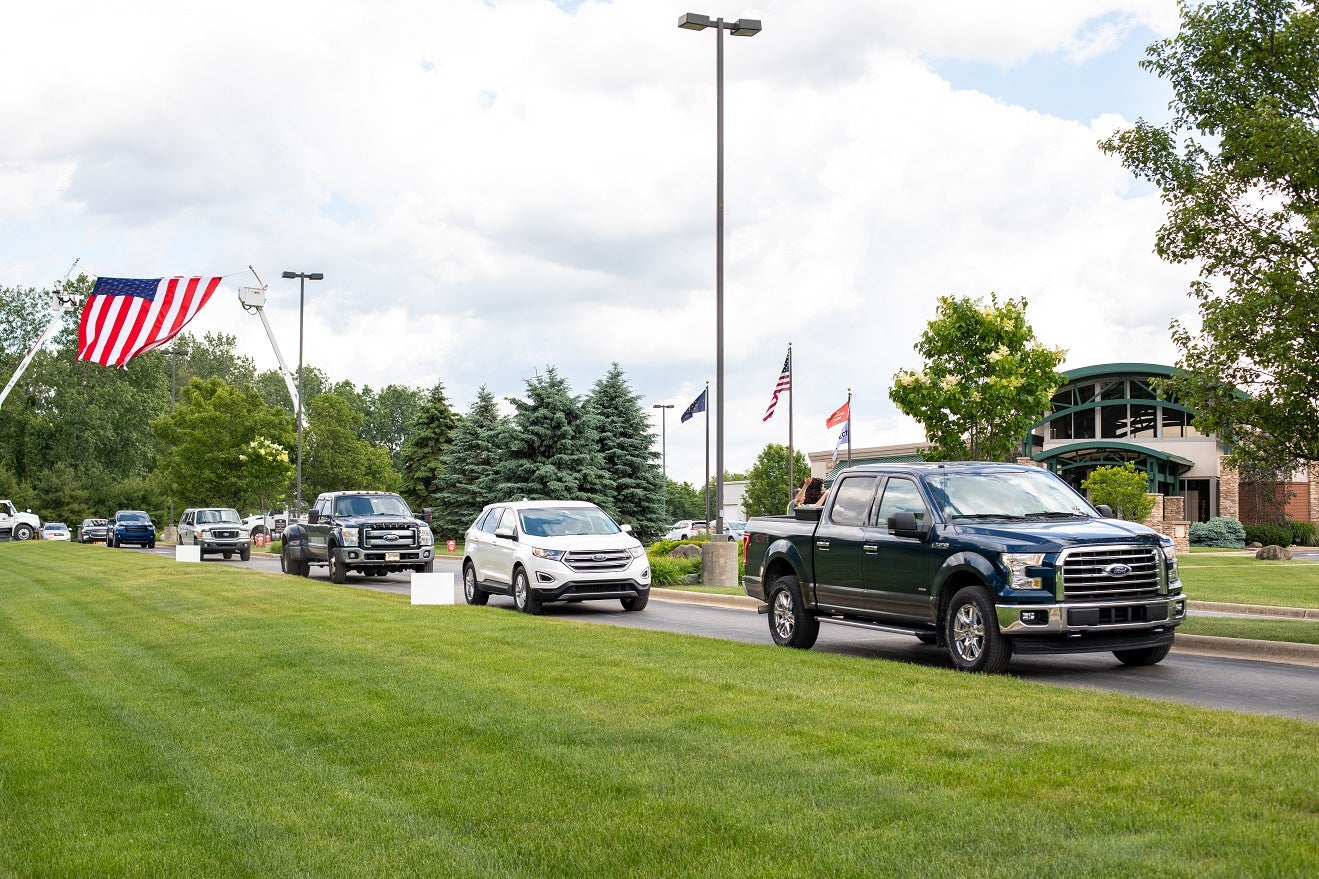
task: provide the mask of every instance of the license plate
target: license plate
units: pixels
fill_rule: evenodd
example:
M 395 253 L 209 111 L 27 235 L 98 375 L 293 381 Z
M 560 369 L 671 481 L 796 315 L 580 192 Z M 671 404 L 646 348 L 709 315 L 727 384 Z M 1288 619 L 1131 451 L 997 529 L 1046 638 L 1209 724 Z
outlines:
M 390 562 L 395 562 L 399 561 L 400 557 L 399 552 L 385 552 L 385 561 Z

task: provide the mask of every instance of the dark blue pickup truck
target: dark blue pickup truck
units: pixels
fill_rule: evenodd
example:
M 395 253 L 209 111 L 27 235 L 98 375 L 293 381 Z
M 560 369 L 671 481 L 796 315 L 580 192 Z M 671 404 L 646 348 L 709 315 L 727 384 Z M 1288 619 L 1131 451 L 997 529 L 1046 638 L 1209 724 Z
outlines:
M 753 518 L 746 528 L 744 590 L 763 602 L 773 640 L 784 647 L 811 648 L 823 622 L 905 633 L 946 648 L 956 668 L 995 673 L 1004 671 L 1013 653 L 1071 653 L 1111 651 L 1125 665 L 1151 665 L 1167 656 L 1186 610 L 1173 541 L 1142 525 L 1110 518 L 1109 510 L 1093 506 L 1053 473 L 1032 466 L 985 463 L 858 465 L 839 474 L 821 507 L 797 508 L 795 515 Z

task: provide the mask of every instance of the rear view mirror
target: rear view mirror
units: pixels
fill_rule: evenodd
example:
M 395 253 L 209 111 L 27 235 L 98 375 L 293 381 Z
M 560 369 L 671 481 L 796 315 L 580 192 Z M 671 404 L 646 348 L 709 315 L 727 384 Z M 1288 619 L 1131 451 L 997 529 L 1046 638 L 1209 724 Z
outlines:
M 310 524 L 315 524 L 319 521 L 320 515 L 317 509 L 308 510 L 307 517 L 307 522 Z

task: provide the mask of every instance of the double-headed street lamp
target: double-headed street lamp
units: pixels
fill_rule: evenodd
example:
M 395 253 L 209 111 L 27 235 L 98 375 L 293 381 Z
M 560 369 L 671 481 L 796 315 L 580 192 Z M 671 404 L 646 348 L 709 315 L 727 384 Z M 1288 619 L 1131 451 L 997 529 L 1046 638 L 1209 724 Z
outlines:
M 724 155 L 723 132 L 723 30 L 730 30 L 736 36 L 753 37 L 762 30 L 760 20 L 740 19 L 734 22 L 726 22 L 721 18 L 712 19 L 706 15 L 687 13 L 680 17 L 678 24 L 680 28 L 699 31 L 713 26 L 716 30 L 717 153 L 716 186 L 716 392 L 716 506 L 715 535 L 723 535 L 724 437 L 724 318 L 723 293 L 723 175 Z
M 288 279 L 298 278 L 300 282 L 299 321 L 299 341 L 297 387 L 297 445 L 295 501 L 294 517 L 300 517 L 302 510 L 302 457 L 303 435 L 303 338 L 305 287 L 305 280 L 323 280 L 324 274 L 319 272 L 307 273 L 284 271 L 281 278 Z
M 662 491 L 663 515 L 667 524 L 667 478 L 666 455 L 666 422 L 667 410 L 675 408 L 674 404 L 653 404 L 652 408 L 660 410 L 662 430 L 661 434 L 662 442 L 662 472 L 663 476 Z

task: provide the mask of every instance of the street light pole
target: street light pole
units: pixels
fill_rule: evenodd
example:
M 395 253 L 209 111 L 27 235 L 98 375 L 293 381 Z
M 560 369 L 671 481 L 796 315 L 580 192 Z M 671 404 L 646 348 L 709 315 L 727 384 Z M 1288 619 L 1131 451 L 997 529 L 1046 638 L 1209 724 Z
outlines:
M 171 356 L 171 411 L 176 411 L 177 395 L 177 357 L 182 356 L 188 356 L 189 350 L 176 347 L 172 347 L 164 350 Z M 169 501 L 169 517 L 170 527 L 174 527 L 172 490 Z
M 666 525 L 668 520 L 667 511 L 667 477 L 666 454 L 666 424 L 667 410 L 674 408 L 674 404 L 655 404 L 651 407 L 661 411 L 662 461 L 662 472 L 663 476 L 662 491 L 663 514 Z
M 716 186 L 716 427 L 716 461 L 715 536 L 723 535 L 724 447 L 724 297 L 723 291 L 724 163 L 723 110 L 724 106 L 723 85 L 723 30 L 728 29 L 736 36 L 754 36 L 762 30 L 760 20 L 740 19 L 734 22 L 726 22 L 720 17 L 712 21 L 708 15 L 688 13 L 681 16 L 678 24 L 680 28 L 699 31 L 712 26 L 716 28 L 717 153 Z
M 296 416 L 297 428 L 296 477 L 294 517 L 300 517 L 302 512 L 302 460 L 303 438 L 303 357 L 305 286 L 305 280 L 323 280 L 324 274 L 319 272 L 307 273 L 284 271 L 281 278 L 288 279 L 298 278 L 300 282 L 299 317 L 299 342 L 297 388 L 298 395 Z

